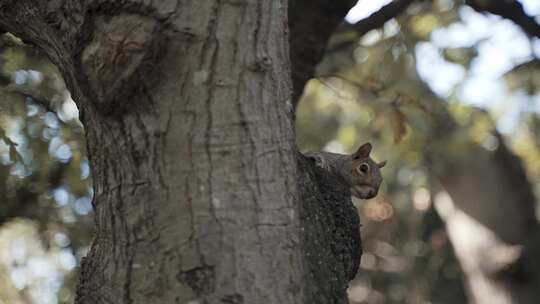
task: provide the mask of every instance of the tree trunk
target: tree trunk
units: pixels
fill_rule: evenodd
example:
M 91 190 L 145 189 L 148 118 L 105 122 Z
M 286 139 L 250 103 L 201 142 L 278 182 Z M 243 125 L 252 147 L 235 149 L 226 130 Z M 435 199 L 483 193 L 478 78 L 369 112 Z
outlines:
M 303 231 L 303 251 L 305 274 L 305 303 L 332 304 L 349 303 L 346 291 L 349 281 L 355 277 L 359 266 L 362 253 L 361 242 L 359 232 L 359 221 L 358 214 L 350 199 L 350 190 L 320 168 L 312 166 L 310 161 L 299 153 L 298 166 L 302 175 L 299 180 L 299 187 L 301 194 L 301 219 Z
M 178 8 L 173 28 L 138 15 L 116 15 L 110 19 L 96 17 L 97 32 L 82 54 L 82 66 L 97 91 L 104 95 L 103 102 L 108 108 L 106 114 L 100 109 L 86 115 L 87 137 L 94 175 L 96 199 L 97 235 L 83 270 L 77 303 L 94 303 L 101 297 L 108 302 L 165 303 L 197 301 L 212 303 L 301 303 L 298 213 L 295 208 L 296 186 L 294 180 L 293 140 L 289 118 L 283 107 L 289 95 L 287 47 L 279 35 L 285 30 L 273 21 L 283 19 L 286 11 L 279 1 L 267 1 L 259 6 L 251 3 L 223 4 L 218 2 Z M 119 104 L 109 105 L 108 89 L 117 83 L 103 83 L 102 64 L 115 64 L 109 53 L 99 51 L 107 47 L 109 32 L 122 31 L 117 40 L 131 37 L 135 27 L 149 32 L 140 66 L 134 67 L 136 80 L 128 80 L 133 87 L 123 88 L 122 95 L 113 97 Z M 117 82 L 118 71 L 112 71 L 111 81 Z
M 89 254 L 83 261 L 76 303 L 347 303 L 345 290 L 349 279 L 356 273 L 361 252 L 358 231 L 358 219 L 347 191 L 296 152 L 293 133 L 287 26 L 287 6 L 284 0 L 246 1 L 157 1 L 146 4 L 136 1 L 58 1 L 0 0 L 0 30 L 9 31 L 44 50 L 60 70 L 79 108 L 85 129 L 95 193 L 93 202 L 96 214 L 96 235 Z

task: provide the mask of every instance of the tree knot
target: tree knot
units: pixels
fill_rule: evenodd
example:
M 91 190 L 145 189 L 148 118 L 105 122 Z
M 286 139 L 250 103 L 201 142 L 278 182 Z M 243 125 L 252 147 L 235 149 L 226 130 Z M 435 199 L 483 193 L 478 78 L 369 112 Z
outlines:
M 126 109 L 132 98 L 151 78 L 152 73 L 155 69 L 157 59 L 163 37 L 160 33 L 161 25 L 156 19 L 136 14 L 121 14 L 114 16 L 97 16 L 94 21 L 93 38 L 83 50 L 81 57 L 81 64 L 82 70 L 88 81 L 91 92 L 98 109 L 107 112 Z M 135 105 L 129 104 L 130 109 Z

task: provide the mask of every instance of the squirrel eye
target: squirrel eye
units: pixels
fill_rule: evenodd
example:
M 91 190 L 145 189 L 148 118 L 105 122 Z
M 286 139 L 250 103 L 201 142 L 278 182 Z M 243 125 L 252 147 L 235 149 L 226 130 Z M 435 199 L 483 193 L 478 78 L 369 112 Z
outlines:
M 362 163 L 358 168 L 360 172 L 365 173 L 367 173 L 368 172 L 370 168 L 368 164 L 366 163 Z

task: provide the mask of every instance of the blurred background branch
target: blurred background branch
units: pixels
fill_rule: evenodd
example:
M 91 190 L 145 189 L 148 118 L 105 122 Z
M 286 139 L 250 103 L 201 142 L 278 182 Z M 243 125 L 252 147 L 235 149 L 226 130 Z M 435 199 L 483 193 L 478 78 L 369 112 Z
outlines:
M 524 10 L 523 6 L 518 0 L 466 0 L 465 3 L 480 12 L 486 12 L 497 15 L 510 20 L 522 28 L 524 32 L 533 37 L 540 38 L 540 25 L 533 16 L 529 16 Z

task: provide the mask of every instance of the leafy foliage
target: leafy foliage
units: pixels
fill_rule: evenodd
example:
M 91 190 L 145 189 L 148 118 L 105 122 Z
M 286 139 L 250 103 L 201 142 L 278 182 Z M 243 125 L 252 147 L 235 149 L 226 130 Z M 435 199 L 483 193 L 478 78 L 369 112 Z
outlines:
M 91 230 L 91 200 L 92 192 L 89 181 L 89 168 L 84 149 L 82 125 L 78 122 L 76 109 L 57 71 L 41 53 L 9 34 L 0 35 L 0 71 L 3 81 L 0 86 L 0 209 L 0 258 L 0 273 L 4 274 L 1 285 L 13 287 L 0 289 L 0 301 L 7 303 L 72 303 L 78 262 L 88 249 Z

